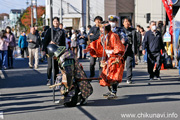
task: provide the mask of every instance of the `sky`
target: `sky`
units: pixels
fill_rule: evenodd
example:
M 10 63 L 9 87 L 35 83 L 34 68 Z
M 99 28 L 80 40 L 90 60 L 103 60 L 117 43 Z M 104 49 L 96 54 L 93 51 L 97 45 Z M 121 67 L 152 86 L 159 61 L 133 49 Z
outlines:
M 32 0 L 0 0 L 0 13 L 8 13 L 9 14 L 11 9 L 20 9 L 25 8 L 23 9 L 27 8 L 27 6 L 26 2 L 28 1 L 29 3 L 28 7 L 30 5 L 30 1 Z M 37 4 L 40 5 L 44 5 L 45 7 L 45 0 L 37 0 Z

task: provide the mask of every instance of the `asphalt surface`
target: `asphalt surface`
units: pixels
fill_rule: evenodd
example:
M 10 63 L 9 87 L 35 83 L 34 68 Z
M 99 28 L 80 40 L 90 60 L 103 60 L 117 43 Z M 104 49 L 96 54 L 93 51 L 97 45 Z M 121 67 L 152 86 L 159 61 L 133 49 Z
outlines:
M 133 78 L 134 84 L 126 84 L 125 78 L 124 76 L 123 82 L 119 84 L 117 96 L 119 97 L 114 100 L 108 100 L 101 95 L 109 90 L 105 87 L 99 86 L 98 81 L 91 81 L 94 91 L 92 95 L 88 99 L 87 105 L 72 107 L 66 107 L 57 105 L 53 103 L 53 97 L 52 90 L 46 86 L 46 72 L 47 64 L 42 62 L 37 70 L 28 68 L 28 59 L 23 59 L 17 58 L 14 62 L 14 69 L 9 69 L 1 72 L 0 87 L 0 119 L 9 120 L 91 120 L 127 120 L 125 119 L 134 120 L 180 120 L 180 80 L 178 77 L 178 69 L 164 70 L 161 71 L 162 81 L 153 80 L 155 81 L 149 81 L 146 65 L 142 63 L 136 66 L 136 67 L 133 71 Z M 88 77 L 89 75 L 89 59 L 85 60 L 80 60 Z M 98 77 L 98 61 L 96 67 L 96 77 Z M 59 97 L 59 92 L 56 92 L 56 101 Z M 4 78 L 1 77 L 3 72 Z M 125 69 L 124 75 L 125 77 L 126 71 Z

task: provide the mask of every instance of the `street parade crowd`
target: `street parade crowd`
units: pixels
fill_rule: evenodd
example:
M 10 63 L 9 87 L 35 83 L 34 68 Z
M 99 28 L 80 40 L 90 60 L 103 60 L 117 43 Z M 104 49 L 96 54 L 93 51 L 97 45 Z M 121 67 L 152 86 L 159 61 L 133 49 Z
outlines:
M 95 26 L 88 25 L 86 30 L 82 26 L 79 30 L 71 29 L 64 29 L 63 24 L 59 22 L 59 17 L 53 17 L 53 28 L 46 26 L 43 27 L 43 32 L 38 32 L 38 26 L 32 27 L 30 29 L 30 33 L 26 35 L 26 31 L 21 31 L 21 34 L 18 40 L 18 46 L 21 52 L 20 53 L 22 58 L 26 57 L 30 60 L 28 64 L 30 68 L 38 69 L 39 61 L 48 63 L 47 72 L 47 85 L 52 87 L 57 86 L 61 86 L 60 89 L 62 96 L 58 103 L 65 103 L 70 106 L 70 98 L 72 98 L 72 94 L 78 94 L 76 87 L 81 93 L 80 98 L 81 104 L 85 104 L 87 99 L 92 93 L 93 90 L 90 81 L 95 79 L 95 69 L 96 59 L 99 63 L 99 76 L 98 78 L 100 86 L 108 86 L 108 92 L 102 95 L 110 100 L 116 98 L 118 84 L 122 82 L 124 68 L 126 67 L 126 79 L 127 84 L 132 84 L 132 74 L 133 68 L 141 62 L 147 63 L 147 67 L 149 75 L 149 80 L 153 80 L 156 79 L 161 80 L 160 71 L 162 63 L 170 68 L 175 67 L 179 68 L 179 77 L 180 75 L 180 45 L 178 50 L 177 48 L 178 57 L 173 59 L 177 62 L 173 67 L 171 56 L 170 48 L 166 47 L 166 43 L 163 42 L 163 36 L 166 31 L 166 24 L 162 21 L 151 21 L 148 27 L 144 28 L 137 24 L 135 29 L 132 25 L 131 19 L 127 18 L 122 19 L 123 27 L 118 27 L 119 19 L 116 15 L 108 15 L 108 21 L 103 21 L 102 16 L 96 16 L 94 19 Z M 4 70 L 13 68 L 13 57 L 16 57 L 17 50 L 16 43 L 16 37 L 11 31 L 11 27 L 6 27 L 6 29 L 0 32 L 0 67 Z M 87 77 L 78 59 L 90 59 L 90 76 Z M 53 39 L 51 39 L 51 31 L 53 31 Z M 54 67 L 54 73 L 52 76 L 52 70 Z M 168 60 L 170 64 L 164 63 Z

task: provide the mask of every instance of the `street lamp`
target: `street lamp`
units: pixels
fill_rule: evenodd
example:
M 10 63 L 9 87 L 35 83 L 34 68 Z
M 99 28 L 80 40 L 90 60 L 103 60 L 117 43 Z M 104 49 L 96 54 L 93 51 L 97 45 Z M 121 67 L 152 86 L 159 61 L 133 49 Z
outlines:
M 37 24 L 37 0 L 32 0 L 32 6 L 35 6 L 34 17 L 35 19 L 36 17 L 36 26 Z
M 28 0 L 26 1 L 27 7 L 29 4 Z

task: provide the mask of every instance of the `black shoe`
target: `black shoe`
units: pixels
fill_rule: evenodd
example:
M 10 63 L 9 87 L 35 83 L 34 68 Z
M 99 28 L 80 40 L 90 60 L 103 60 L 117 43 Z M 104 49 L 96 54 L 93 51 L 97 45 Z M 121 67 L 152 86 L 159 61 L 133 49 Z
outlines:
M 96 75 L 90 75 L 90 78 L 94 77 Z
M 103 97 L 107 97 L 112 94 L 110 93 L 112 92 L 108 92 L 104 94 L 103 93 Z
M 117 97 L 115 93 L 111 93 L 107 98 L 108 99 L 113 99 L 117 98 Z

